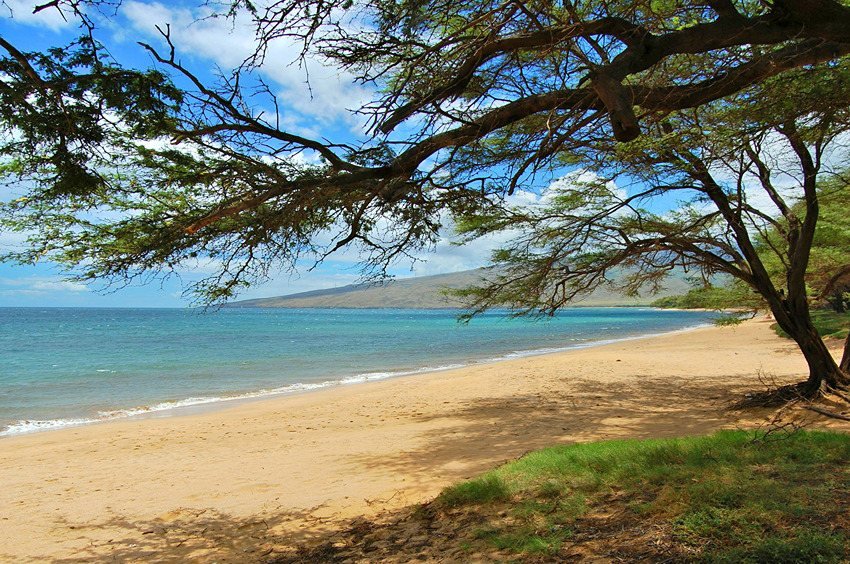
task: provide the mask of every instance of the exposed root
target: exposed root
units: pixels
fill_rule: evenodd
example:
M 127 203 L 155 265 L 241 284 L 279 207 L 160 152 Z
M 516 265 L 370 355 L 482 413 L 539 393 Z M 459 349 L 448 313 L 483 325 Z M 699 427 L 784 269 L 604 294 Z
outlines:
M 810 388 L 804 383 L 775 387 L 770 387 L 763 391 L 747 393 L 741 400 L 733 404 L 732 408 L 742 410 L 756 408 L 777 408 L 786 407 L 790 404 L 801 401 L 812 400 Z
M 781 386 L 777 385 L 773 377 L 763 373 L 759 373 L 759 379 L 766 389 L 762 391 L 749 393 L 742 399 L 734 404 L 733 409 L 743 410 L 757 408 L 776 408 L 777 410 L 766 425 L 770 432 L 777 430 L 786 430 L 787 425 L 786 416 L 797 406 L 824 416 L 844 421 L 850 421 L 850 416 L 833 409 L 838 404 L 850 404 L 850 394 L 846 393 L 847 387 L 840 384 L 835 386 L 823 385 L 819 388 L 812 386 L 807 382 Z M 817 405 L 818 402 L 826 402 L 826 407 Z M 789 423 L 793 427 L 795 423 Z
M 834 396 L 850 405 L 850 398 L 848 386 L 843 384 L 829 385 L 825 383 L 818 387 L 812 386 L 808 381 L 790 385 L 778 385 L 774 377 L 760 371 L 758 375 L 759 380 L 765 388 L 763 391 L 747 393 L 744 398 L 732 405 L 732 408 L 742 410 L 756 408 L 782 408 L 798 402 L 811 402 Z
M 810 405 L 804 405 L 803 408 L 820 414 L 828 417 L 840 420 L 846 421 L 850 421 L 850 417 L 842 414 L 838 413 L 822 408 L 818 406 Z
M 837 390 L 833 389 L 830 393 L 836 396 L 849 404 L 850 404 L 850 396 L 849 396 L 842 391 Z

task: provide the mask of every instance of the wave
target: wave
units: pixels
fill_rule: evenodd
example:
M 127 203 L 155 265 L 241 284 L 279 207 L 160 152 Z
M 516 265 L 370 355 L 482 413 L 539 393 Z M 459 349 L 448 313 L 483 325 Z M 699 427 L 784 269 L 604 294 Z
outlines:
M 91 417 L 41 420 L 20 420 L 8 425 L 0 431 L 0 437 L 79 426 L 89 424 L 195 406 L 232 401 L 256 399 L 279 395 L 291 394 L 321 389 L 335 386 L 355 384 L 396 377 L 461 368 L 466 364 L 449 364 L 433 367 L 423 367 L 419 369 L 387 372 L 369 372 L 346 377 L 336 380 L 330 380 L 313 383 L 295 383 L 277 388 L 265 389 L 237 394 L 221 396 L 192 397 L 179 400 L 161 402 L 156 404 L 123 409 L 102 411 Z
M 429 366 L 406 370 L 379 372 L 367 372 L 337 379 L 311 383 L 295 383 L 280 387 L 222 396 L 193 397 L 124 409 L 102 411 L 91 417 L 38 420 L 20 420 L 10 424 L 0 430 L 0 437 L 25 434 L 90 424 L 195 406 L 242 400 L 258 399 L 272 396 L 299 393 L 337 386 L 357 384 L 398 377 L 450 370 L 478 364 L 487 364 L 501 361 L 605 345 L 620 342 L 679 333 L 710 326 L 707 322 L 672 331 L 643 334 L 604 340 L 589 339 L 561 347 L 552 347 L 512 351 L 496 357 L 482 359 L 436 366 Z

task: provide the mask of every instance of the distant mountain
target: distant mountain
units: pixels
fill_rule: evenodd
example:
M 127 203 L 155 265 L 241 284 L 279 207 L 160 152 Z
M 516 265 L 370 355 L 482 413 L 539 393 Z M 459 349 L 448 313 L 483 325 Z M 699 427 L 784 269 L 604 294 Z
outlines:
M 381 284 L 357 284 L 274 297 L 237 301 L 227 307 L 312 308 L 412 308 L 421 309 L 458 308 L 462 306 L 457 300 L 443 294 L 443 290 L 466 287 L 481 282 L 485 272 L 483 268 L 455 273 L 391 280 Z M 606 288 L 599 289 L 574 305 L 587 307 L 596 306 L 629 306 L 648 305 L 656 298 L 685 293 L 691 288 L 683 277 L 671 277 L 665 284 L 665 288 L 660 294 L 629 298 Z

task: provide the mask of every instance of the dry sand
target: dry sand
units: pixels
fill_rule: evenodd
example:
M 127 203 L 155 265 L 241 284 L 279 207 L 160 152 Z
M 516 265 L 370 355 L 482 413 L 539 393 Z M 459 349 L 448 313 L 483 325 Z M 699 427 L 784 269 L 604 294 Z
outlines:
M 805 364 L 790 342 L 776 337 L 765 320 L 754 320 L 734 328 L 709 328 L 591 348 L 241 404 L 203 413 L 165 418 L 134 419 L 0 439 L 0 560 L 13 562 L 36 561 L 253 561 L 271 557 L 293 543 L 316 535 L 360 514 L 374 519 L 398 508 L 430 499 L 445 486 L 546 445 L 620 437 L 658 437 L 705 433 L 721 427 L 754 424 L 753 412 L 747 421 L 727 407 L 742 391 L 760 389 L 759 370 L 772 375 L 780 383 L 796 381 L 805 374 Z

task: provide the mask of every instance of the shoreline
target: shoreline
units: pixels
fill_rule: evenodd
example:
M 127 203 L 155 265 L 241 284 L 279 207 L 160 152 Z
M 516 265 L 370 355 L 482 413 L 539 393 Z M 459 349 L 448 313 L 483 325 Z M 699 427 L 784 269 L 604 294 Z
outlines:
M 758 373 L 770 374 L 779 384 L 799 381 L 806 366 L 793 344 L 776 336 L 761 318 L 735 327 L 708 327 L 667 335 L 401 378 L 370 382 L 370 386 L 339 386 L 313 393 L 277 397 L 179 417 L 113 420 L 106 423 L 10 437 L 0 441 L 0 474 L 5 478 L 0 494 L 0 561 L 169 561 L 234 562 L 263 560 L 322 533 L 350 525 L 352 519 L 391 519 L 400 508 L 428 501 L 447 486 L 544 446 L 620 438 L 647 438 L 705 434 L 719 429 L 760 425 L 766 412 L 733 412 L 727 407 L 744 392 L 760 388 Z
M 593 340 L 563 347 L 551 347 L 508 352 L 499 356 L 433 367 L 429 366 L 392 372 L 365 372 L 335 380 L 326 380 L 315 383 L 295 382 L 278 388 L 247 391 L 233 396 L 196 396 L 174 400 L 165 400 L 156 404 L 119 408 L 103 413 L 103 417 L 75 418 L 40 420 L 19 420 L 8 425 L 0 431 L 0 441 L 10 438 L 92 425 L 99 425 L 122 420 L 142 420 L 150 418 L 180 417 L 219 410 L 239 405 L 305 394 L 317 393 L 343 386 L 350 386 L 411 377 L 503 362 L 521 358 L 542 356 L 642 339 L 661 337 L 713 326 L 703 322 L 692 326 L 674 330 L 607 339 Z

